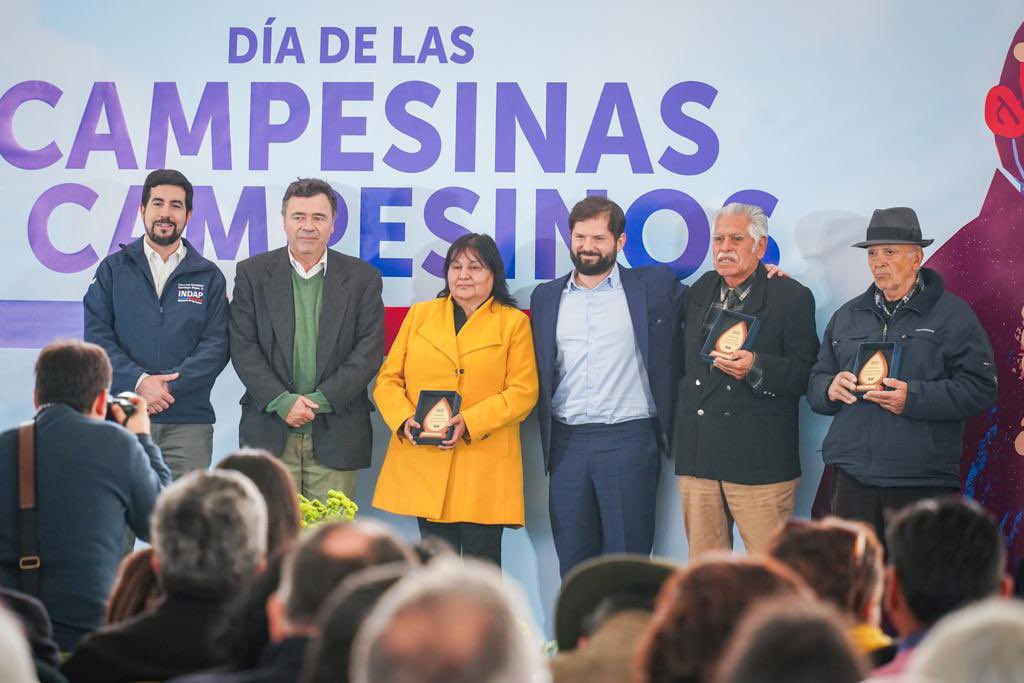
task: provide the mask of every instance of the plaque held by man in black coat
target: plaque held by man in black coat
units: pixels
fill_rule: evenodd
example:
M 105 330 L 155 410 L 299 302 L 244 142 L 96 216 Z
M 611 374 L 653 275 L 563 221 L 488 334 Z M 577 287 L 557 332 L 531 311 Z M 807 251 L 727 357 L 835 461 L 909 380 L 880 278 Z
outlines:
M 887 377 L 896 378 L 899 371 L 901 352 L 901 346 L 895 342 L 866 342 L 860 344 L 855 363 L 854 373 L 857 377 L 855 394 L 859 395 L 874 390 L 879 391 L 889 389 L 881 381 Z
M 730 310 L 722 309 L 715 320 L 705 343 L 701 351 L 701 358 L 712 364 L 716 358 L 732 358 L 735 352 L 741 350 L 750 350 L 761 323 L 757 317 Z
M 461 398 L 456 391 L 447 391 L 425 390 L 420 393 L 414 418 L 422 427 L 410 429 L 417 445 L 439 445 L 443 441 L 450 440 L 454 431 L 454 427 L 446 427 L 451 417 L 457 414 L 460 408 Z

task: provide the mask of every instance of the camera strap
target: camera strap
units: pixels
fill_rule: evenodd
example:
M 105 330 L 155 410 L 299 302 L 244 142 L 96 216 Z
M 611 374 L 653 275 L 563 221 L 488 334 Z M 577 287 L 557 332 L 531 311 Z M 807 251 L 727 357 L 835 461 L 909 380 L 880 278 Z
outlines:
M 20 571 L 22 592 L 38 598 L 41 561 L 38 551 L 38 526 L 36 493 L 35 420 L 22 423 L 19 428 L 19 447 L 18 470 L 20 546 L 20 556 L 18 564 Z

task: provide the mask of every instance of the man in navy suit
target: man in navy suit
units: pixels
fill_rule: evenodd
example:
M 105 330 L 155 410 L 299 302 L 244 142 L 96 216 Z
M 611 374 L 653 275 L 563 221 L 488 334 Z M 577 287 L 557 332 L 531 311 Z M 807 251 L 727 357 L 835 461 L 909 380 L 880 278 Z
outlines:
M 578 563 L 600 554 L 620 552 L 651 553 L 654 535 L 656 493 L 660 468 L 659 453 L 667 451 L 671 435 L 674 397 L 679 371 L 680 318 L 685 287 L 665 265 L 630 269 L 617 265 L 616 258 L 626 241 L 623 209 L 605 197 L 593 196 L 578 202 L 569 214 L 570 255 L 575 268 L 570 274 L 536 287 L 531 298 L 533 332 L 540 382 L 538 413 L 545 463 L 550 476 L 549 506 L 554 540 L 563 577 Z

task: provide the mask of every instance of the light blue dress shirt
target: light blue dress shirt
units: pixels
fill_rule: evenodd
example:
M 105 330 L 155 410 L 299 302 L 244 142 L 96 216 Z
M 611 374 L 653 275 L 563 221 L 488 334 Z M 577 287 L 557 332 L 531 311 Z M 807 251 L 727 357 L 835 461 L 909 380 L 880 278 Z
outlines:
M 619 275 L 619 268 L 616 264 L 607 277 L 591 290 L 575 285 L 575 271 L 562 292 L 556 330 L 556 350 L 555 369 L 558 382 L 552 398 L 552 412 L 555 419 L 569 425 L 598 423 L 611 424 L 656 416 L 656 410 L 641 352 L 637 345 L 626 298 Z

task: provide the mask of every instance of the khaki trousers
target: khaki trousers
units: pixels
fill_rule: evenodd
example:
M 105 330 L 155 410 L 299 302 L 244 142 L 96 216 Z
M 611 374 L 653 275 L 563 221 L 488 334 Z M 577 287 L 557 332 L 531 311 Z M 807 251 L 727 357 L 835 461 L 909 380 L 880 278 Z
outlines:
M 330 489 L 337 490 L 354 500 L 357 470 L 339 470 L 327 467 L 318 462 L 314 454 L 312 435 L 293 432 L 289 435 L 281 458 L 295 481 L 298 492 L 307 498 L 325 500 Z
M 793 514 L 796 489 L 800 479 L 765 485 L 745 485 L 681 475 L 679 482 L 690 561 L 709 551 L 731 551 L 733 547 L 733 523 L 737 525 L 748 553 L 760 553 L 764 551 L 771 536 Z

